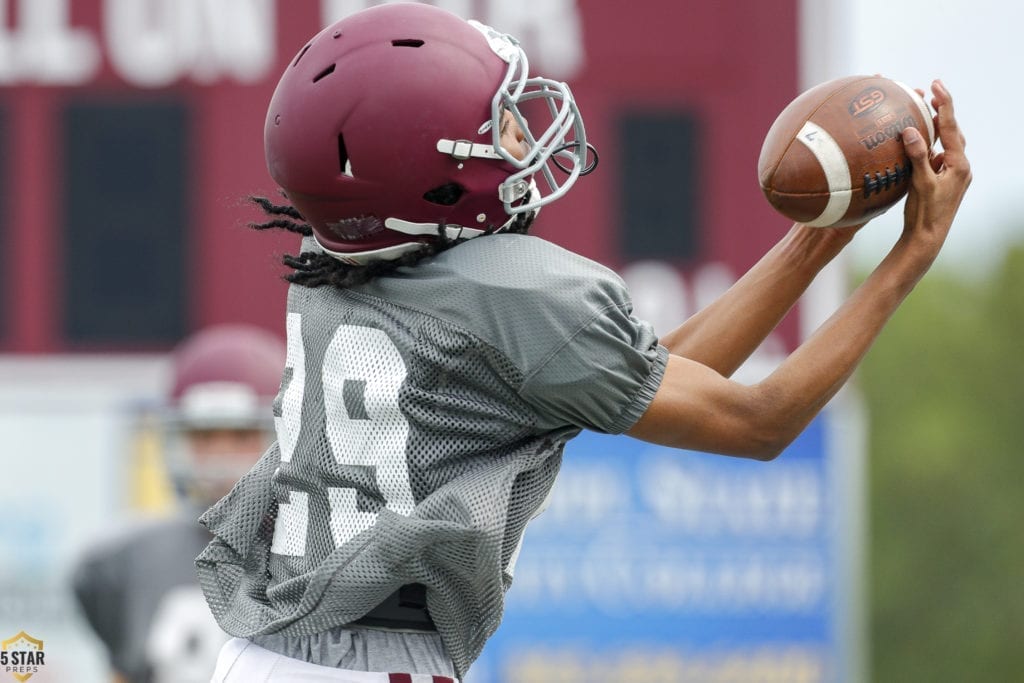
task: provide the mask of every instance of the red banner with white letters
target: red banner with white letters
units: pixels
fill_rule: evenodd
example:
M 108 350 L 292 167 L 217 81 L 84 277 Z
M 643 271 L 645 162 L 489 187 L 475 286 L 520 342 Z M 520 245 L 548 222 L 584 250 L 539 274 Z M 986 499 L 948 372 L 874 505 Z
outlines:
M 6 0 L 0 28 L 0 283 L 0 352 L 165 349 L 182 332 L 215 322 L 246 321 L 282 330 L 285 289 L 277 259 L 297 246 L 293 237 L 249 232 L 240 225 L 255 216 L 243 203 L 245 195 L 275 193 L 263 162 L 262 133 L 265 108 L 280 72 L 310 35 L 335 19 L 376 3 L 369 0 Z M 684 2 L 653 0 L 625 4 L 558 0 L 437 0 L 432 3 L 519 36 L 531 57 L 531 72 L 569 81 L 601 158 L 599 170 L 580 181 L 567 197 L 544 209 L 535 229 L 543 236 L 622 271 L 635 288 L 639 313 L 670 322 L 692 312 L 751 265 L 788 227 L 763 200 L 755 180 L 756 160 L 766 128 L 797 91 L 797 2 Z M 183 144 L 174 143 L 174 163 L 182 164 L 180 197 L 168 199 L 181 210 L 180 249 L 164 287 L 179 292 L 178 327 L 155 328 L 149 341 L 118 335 L 115 322 L 93 335 L 73 318 L 82 305 L 75 286 L 87 286 L 92 273 L 70 231 L 89 225 L 80 208 L 104 192 L 104 178 L 68 197 L 77 142 L 67 112 L 76 107 L 92 112 L 97 105 L 169 105 L 183 123 Z M 115 168 L 99 170 L 121 192 L 134 180 L 132 156 Z M 778 344 L 793 347 L 797 323 L 789 319 L 779 331 Z M 163 245 L 149 254 L 145 243 L 126 253 L 157 260 L 168 253 Z M 130 284 L 111 278 L 111 303 Z M 634 194 L 646 187 L 657 190 L 650 202 Z M 667 245 L 663 259 L 649 257 L 663 239 Z M 119 263 L 95 263 L 97 269 L 118 270 Z M 656 159 L 660 138 L 670 158 Z M 137 283 L 145 282 L 146 268 L 139 265 Z M 151 308 L 162 305 L 155 288 Z M 629 244 L 650 245 L 633 254 Z M 680 243 L 678 231 L 693 232 Z

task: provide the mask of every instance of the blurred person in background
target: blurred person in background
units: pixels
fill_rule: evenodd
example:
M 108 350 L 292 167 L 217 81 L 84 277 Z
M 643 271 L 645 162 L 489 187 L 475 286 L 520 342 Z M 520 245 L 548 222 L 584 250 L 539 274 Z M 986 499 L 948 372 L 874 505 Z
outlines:
M 241 475 L 251 467 L 272 439 L 272 400 L 279 387 L 285 356 L 284 342 L 268 331 L 244 325 L 224 325 L 207 328 L 184 340 L 173 352 L 173 384 L 160 422 L 165 466 L 176 493 L 177 508 L 169 518 L 128 520 L 89 547 L 73 571 L 73 591 L 91 628 L 102 642 L 108 654 L 115 682 L 124 683 L 190 683 L 209 680 L 218 651 L 228 638 L 214 621 L 199 588 L 193 560 L 210 540 L 210 534 L 196 522 L 200 513 L 228 492 Z

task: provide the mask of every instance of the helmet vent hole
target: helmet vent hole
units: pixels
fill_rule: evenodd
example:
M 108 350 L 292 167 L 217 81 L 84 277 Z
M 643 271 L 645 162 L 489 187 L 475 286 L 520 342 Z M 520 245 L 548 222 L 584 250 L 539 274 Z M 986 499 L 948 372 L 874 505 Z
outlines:
M 310 43 L 305 46 L 301 50 L 296 57 L 292 65 L 293 67 L 297 65 L 302 58 L 311 47 L 313 43 Z
M 431 203 L 444 206 L 451 206 L 457 203 L 466 191 L 462 186 L 455 183 L 448 183 L 429 190 L 423 195 L 423 199 Z
M 396 47 L 407 47 L 418 48 L 424 45 L 424 41 L 419 39 L 397 39 L 392 41 L 392 45 Z
M 337 140 L 339 161 L 341 173 L 345 175 L 352 176 L 352 172 L 349 158 L 343 135 L 339 133 Z
M 334 72 L 336 65 L 333 63 L 324 69 L 313 78 L 313 83 L 316 83 L 327 76 Z

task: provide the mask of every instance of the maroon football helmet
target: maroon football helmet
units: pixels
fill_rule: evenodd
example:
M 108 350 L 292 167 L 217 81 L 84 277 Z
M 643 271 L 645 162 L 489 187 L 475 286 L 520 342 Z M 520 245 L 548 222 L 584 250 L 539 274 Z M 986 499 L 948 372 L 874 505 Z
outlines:
M 170 395 L 172 420 L 183 429 L 248 428 L 261 428 L 272 422 L 271 404 L 279 388 L 285 360 L 285 348 L 283 342 L 271 332 L 247 325 L 234 324 L 216 326 L 205 329 L 188 338 L 175 351 L 173 357 L 173 385 Z
M 247 325 L 234 324 L 208 327 L 185 340 L 172 355 L 173 384 L 168 399 L 163 433 L 167 469 L 183 502 L 206 506 L 216 501 L 251 467 L 273 439 L 273 400 L 278 391 L 285 362 L 285 346 L 279 337 L 265 330 Z
M 361 264 L 378 259 L 394 259 L 437 237 L 442 224 L 450 238 L 468 238 L 508 226 L 515 214 L 531 212 L 563 195 L 587 168 L 587 143 L 582 120 L 567 84 L 528 76 L 528 60 L 515 38 L 429 5 L 400 3 L 377 6 L 350 16 L 324 29 L 299 51 L 282 76 L 270 104 L 265 127 L 265 149 L 269 172 L 313 229 L 316 240 L 326 252 L 348 263 Z M 499 127 L 506 110 L 515 117 L 529 150 L 521 161 L 501 147 Z M 541 134 L 534 135 L 519 107 L 529 100 L 541 100 L 548 106 L 530 112 L 533 119 L 551 118 Z M 539 172 L 546 182 L 546 196 L 542 196 L 533 180 Z

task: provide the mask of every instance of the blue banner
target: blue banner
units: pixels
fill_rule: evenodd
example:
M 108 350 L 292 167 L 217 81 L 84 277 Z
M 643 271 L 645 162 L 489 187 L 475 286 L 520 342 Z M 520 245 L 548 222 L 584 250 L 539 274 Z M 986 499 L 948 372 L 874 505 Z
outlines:
M 831 472 L 825 416 L 817 418 L 780 458 L 768 463 L 669 449 L 624 437 L 584 433 L 570 443 L 548 508 L 528 529 L 508 599 L 504 622 L 467 678 L 468 682 L 544 683 L 771 681 L 805 683 L 845 680 L 842 626 L 846 601 L 843 529 L 848 514 Z

